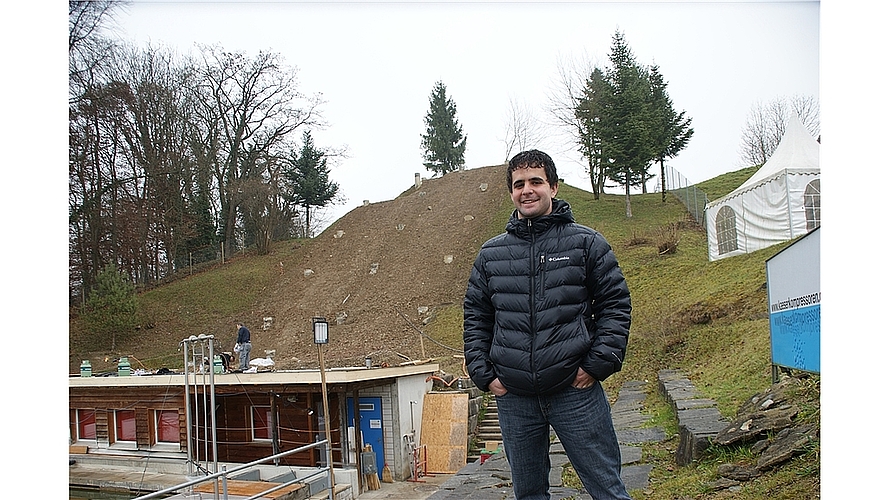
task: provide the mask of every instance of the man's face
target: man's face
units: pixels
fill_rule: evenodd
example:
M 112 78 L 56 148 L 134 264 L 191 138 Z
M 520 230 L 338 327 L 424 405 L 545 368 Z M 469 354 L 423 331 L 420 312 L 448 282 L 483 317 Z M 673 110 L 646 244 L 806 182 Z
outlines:
M 540 167 L 533 168 L 518 168 L 512 172 L 511 197 L 518 212 L 519 218 L 533 218 L 548 214 L 552 211 L 552 199 L 556 196 L 558 189 L 558 183 L 552 186 L 548 183 L 544 168 Z

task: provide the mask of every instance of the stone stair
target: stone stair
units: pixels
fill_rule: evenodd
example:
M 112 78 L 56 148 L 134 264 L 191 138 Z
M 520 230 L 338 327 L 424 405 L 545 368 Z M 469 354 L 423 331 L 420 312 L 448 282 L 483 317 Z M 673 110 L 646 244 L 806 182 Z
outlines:
M 485 415 L 483 420 L 479 421 L 477 431 L 474 447 L 468 450 L 467 457 L 467 463 L 472 463 L 479 459 L 482 452 L 493 452 L 496 450 L 486 449 L 488 443 L 497 443 L 498 447 L 502 442 L 502 437 L 499 422 L 496 398 L 491 397 L 487 403 L 485 408 Z
M 643 413 L 647 382 L 638 381 L 627 381 L 620 388 L 617 399 L 612 405 L 611 410 L 613 423 L 620 447 L 622 468 L 621 477 L 628 490 L 647 489 L 649 485 L 649 476 L 653 466 L 644 462 L 641 447 L 644 443 L 662 442 L 667 439 L 665 432 L 662 428 L 647 425 L 650 417 Z

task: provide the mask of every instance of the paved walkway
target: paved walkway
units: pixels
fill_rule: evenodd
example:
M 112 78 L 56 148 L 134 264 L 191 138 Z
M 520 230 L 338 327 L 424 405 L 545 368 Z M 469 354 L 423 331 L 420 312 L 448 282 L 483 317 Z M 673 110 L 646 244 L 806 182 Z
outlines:
M 649 476 L 652 466 L 642 463 L 641 443 L 658 442 L 666 439 L 663 429 L 642 427 L 648 420 L 641 412 L 645 396 L 645 382 L 630 381 L 623 385 L 612 408 L 612 415 L 618 439 L 621 445 L 622 471 L 621 475 L 628 490 L 643 489 L 648 487 Z M 514 499 L 510 469 L 503 453 L 497 453 L 488 458 L 483 465 L 480 461 L 469 464 L 441 484 L 437 491 L 432 492 L 427 496 L 418 496 L 414 498 L 433 500 L 505 500 Z M 550 475 L 551 495 L 553 500 L 575 498 L 579 500 L 592 500 L 584 491 L 563 486 L 561 475 L 562 467 L 569 462 L 563 448 L 557 437 L 550 450 L 552 467 Z
M 443 484 L 455 476 L 453 474 L 435 474 L 420 478 L 418 482 L 406 481 L 399 481 L 392 483 L 381 483 L 381 489 L 367 491 L 358 496 L 358 500 L 376 500 L 380 499 L 403 500 L 424 500 L 428 498 L 440 489 Z M 324 496 L 324 500 L 328 498 Z

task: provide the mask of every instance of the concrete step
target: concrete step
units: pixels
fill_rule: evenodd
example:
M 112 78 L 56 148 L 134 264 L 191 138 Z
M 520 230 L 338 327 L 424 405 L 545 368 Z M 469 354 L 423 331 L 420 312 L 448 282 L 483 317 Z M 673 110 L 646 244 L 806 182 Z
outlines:
M 334 487 L 334 495 L 336 500 L 345 500 L 353 498 L 351 487 L 350 485 L 336 484 Z M 326 489 L 308 498 L 307 500 L 329 500 L 329 489 Z

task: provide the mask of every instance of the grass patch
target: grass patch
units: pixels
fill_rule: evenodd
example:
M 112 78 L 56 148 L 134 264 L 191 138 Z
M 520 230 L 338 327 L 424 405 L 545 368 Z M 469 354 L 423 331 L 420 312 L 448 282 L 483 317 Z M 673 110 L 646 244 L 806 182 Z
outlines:
M 464 376 L 462 352 L 463 346 L 463 310 L 462 303 L 443 306 L 436 309 L 435 318 L 424 329 L 426 334 L 433 340 L 460 352 L 439 348 L 435 351 L 441 353 L 436 359 L 443 372 L 459 376 Z
M 753 166 L 726 173 L 695 185 L 699 189 L 705 193 L 710 201 L 714 201 L 730 193 L 738 187 L 755 173 L 761 166 Z

